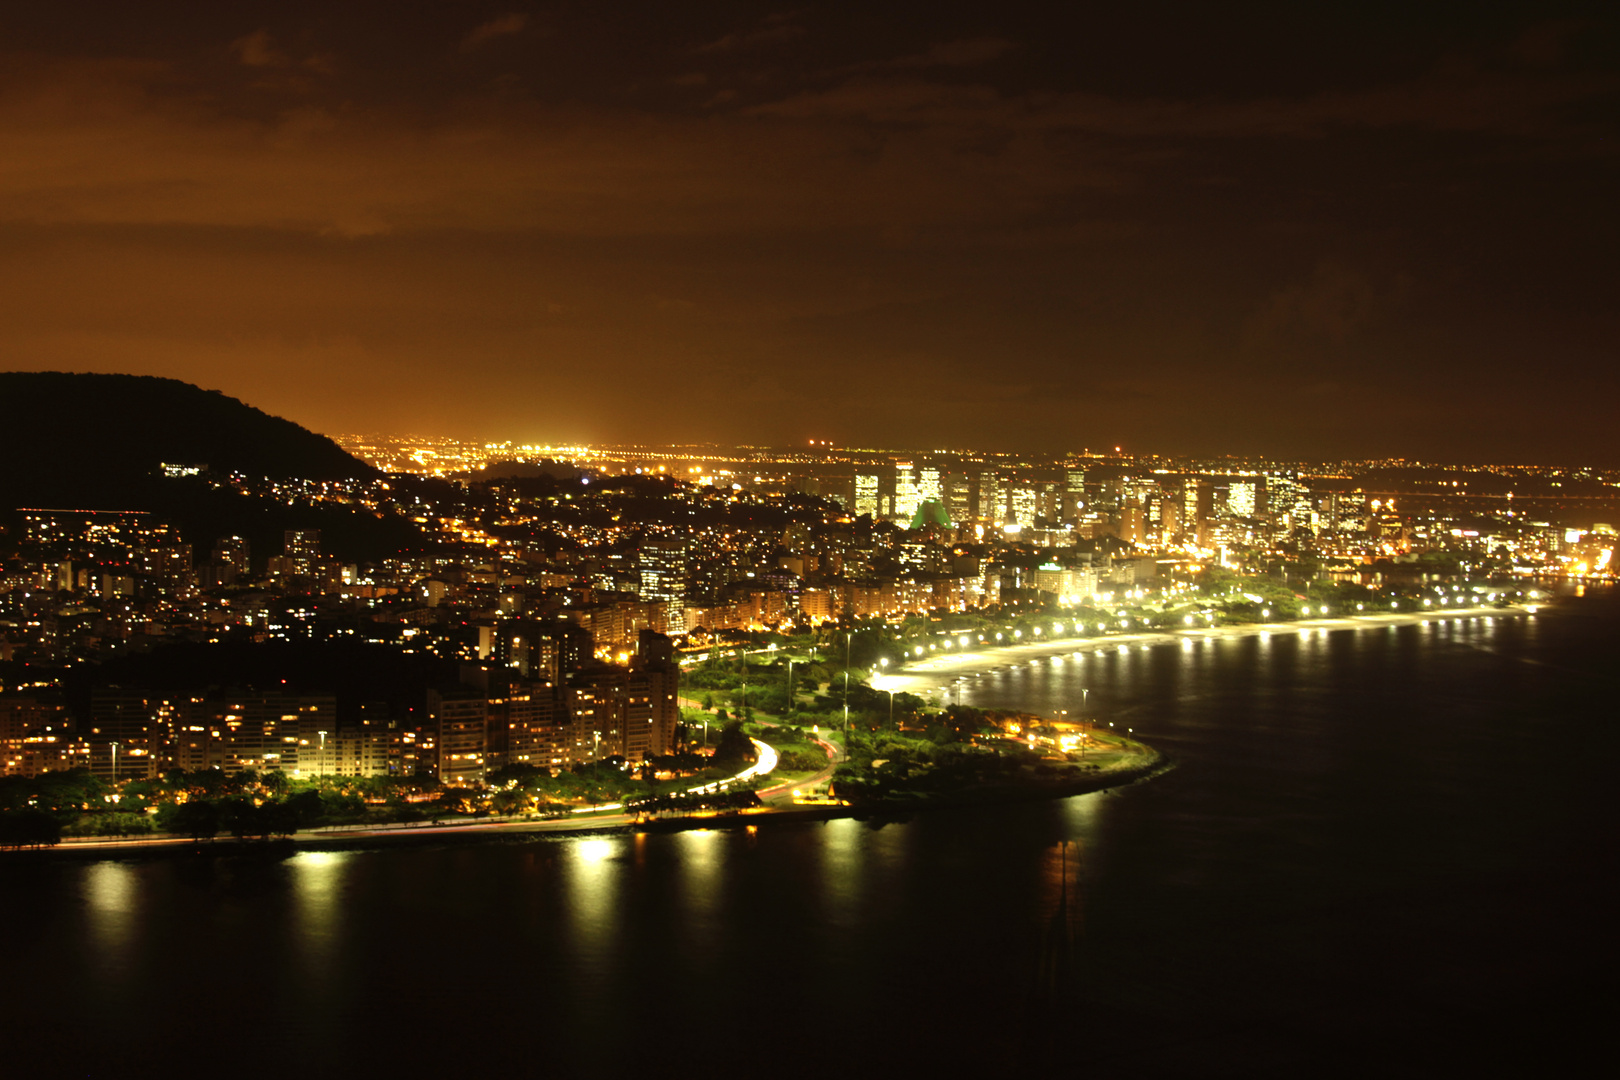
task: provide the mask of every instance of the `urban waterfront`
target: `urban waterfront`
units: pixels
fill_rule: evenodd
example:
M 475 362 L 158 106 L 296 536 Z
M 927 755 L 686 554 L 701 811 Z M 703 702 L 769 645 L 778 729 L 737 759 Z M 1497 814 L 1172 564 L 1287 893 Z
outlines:
M 8 1076 L 412 1076 L 980 1078 L 1580 1075 L 1607 1058 L 1620 878 L 1613 780 L 1620 624 L 1620 461 L 1615 444 L 1620 5 L 937 4 L 512 6 L 91 4 L 8 6 L 0 36 L 0 677 L 0 1035 Z
M 192 1060 L 251 1073 L 364 1065 L 616 1073 L 675 1067 L 827 1075 L 909 1063 L 954 1068 L 1060 1067 L 1114 1074 L 1293 1074 L 1356 1063 L 1391 1074 L 1428 1074 L 1486 1062 L 1572 1063 L 1601 1033 L 1613 947 L 1615 820 L 1606 795 L 1614 744 L 1611 661 L 1620 631 L 1612 598 L 1568 599 L 1539 613 L 1239 637 L 1107 651 L 989 673 L 969 683 L 965 703 L 1054 713 L 1080 704 L 1172 755 L 1174 771 L 1119 791 L 1052 802 L 922 813 L 902 822 L 763 823 L 754 829 L 462 844 L 292 856 L 12 862 L 0 886 L 12 920 L 7 1041 L 57 1047 L 62 1073 L 100 1075 Z

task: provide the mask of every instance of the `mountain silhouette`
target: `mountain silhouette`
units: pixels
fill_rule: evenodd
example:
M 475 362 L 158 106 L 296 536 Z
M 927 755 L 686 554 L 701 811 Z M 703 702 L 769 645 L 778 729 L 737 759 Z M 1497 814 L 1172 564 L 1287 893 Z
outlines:
M 332 440 L 222 394 L 176 380 L 149 376 L 49 372 L 0 372 L 0 506 L 86 507 L 143 509 L 151 502 L 165 463 L 205 467 L 216 474 L 239 472 L 252 477 L 336 479 L 376 475 L 374 469 L 343 451 Z

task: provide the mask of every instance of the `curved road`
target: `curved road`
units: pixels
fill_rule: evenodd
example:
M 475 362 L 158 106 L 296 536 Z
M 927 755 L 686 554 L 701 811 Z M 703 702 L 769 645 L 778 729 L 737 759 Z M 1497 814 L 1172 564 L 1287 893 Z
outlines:
M 297 832 L 287 839 L 302 843 L 315 842 L 333 838 L 400 835 L 461 834 L 469 832 L 507 831 L 576 831 L 583 828 L 614 828 L 633 823 L 636 815 L 619 812 L 621 804 L 602 804 L 595 807 L 576 808 L 573 813 L 587 816 L 540 820 L 480 820 L 459 824 L 437 824 L 366 825 L 353 827 L 331 827 Z M 148 837 L 77 839 L 65 837 L 56 849 L 79 850 L 109 850 L 202 843 L 189 837 L 164 835 Z M 769 774 L 777 765 L 780 756 L 774 747 L 757 739 L 751 740 L 759 753 L 756 763 L 735 776 L 686 789 L 691 794 L 709 793 L 738 782 Z M 831 773 L 830 767 L 824 774 L 790 785 L 784 785 L 771 791 L 778 793 L 816 781 Z M 833 755 L 830 744 L 822 744 L 831 759 Z M 760 791 L 762 801 L 768 792 Z

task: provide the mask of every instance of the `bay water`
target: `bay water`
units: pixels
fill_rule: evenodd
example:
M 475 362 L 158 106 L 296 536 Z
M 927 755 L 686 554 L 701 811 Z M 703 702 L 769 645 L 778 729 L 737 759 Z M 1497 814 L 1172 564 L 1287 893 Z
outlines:
M 1536 612 L 1106 648 L 986 673 L 965 683 L 965 704 L 1096 716 L 1168 753 L 1175 769 L 1124 789 L 1062 800 L 917 813 L 908 819 L 785 823 L 669 834 L 484 840 L 265 857 L 4 858 L 0 879 L 7 942 L 0 1021 L 8 1057 L 39 1075 L 143 1075 L 163 1067 L 234 1072 L 623 1075 L 755 1072 L 796 1076 L 1045 1072 L 1100 1075 L 1450 1075 L 1574 1069 L 1603 1044 L 1614 1006 L 1617 820 L 1614 807 L 1620 613 L 1612 596 L 1581 596 Z

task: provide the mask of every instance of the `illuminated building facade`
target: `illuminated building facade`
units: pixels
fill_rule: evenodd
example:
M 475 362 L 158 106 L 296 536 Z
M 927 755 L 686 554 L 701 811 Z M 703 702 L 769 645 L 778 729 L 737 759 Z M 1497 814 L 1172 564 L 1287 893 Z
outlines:
M 437 771 L 439 780 L 447 786 L 463 786 L 483 781 L 488 750 L 488 725 L 489 703 L 485 693 L 468 687 L 459 686 L 429 691 L 427 697 L 428 721 L 435 733 L 438 753 Z
M 879 517 L 880 509 L 879 478 L 876 474 L 865 474 L 857 473 L 854 478 L 854 512 L 857 516 L 868 515 L 874 518 Z

